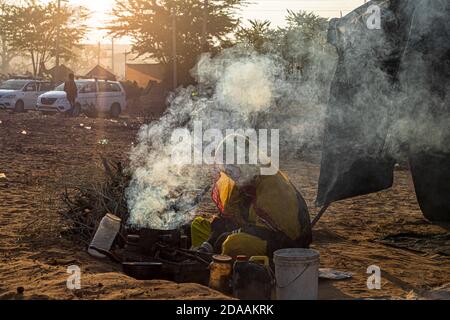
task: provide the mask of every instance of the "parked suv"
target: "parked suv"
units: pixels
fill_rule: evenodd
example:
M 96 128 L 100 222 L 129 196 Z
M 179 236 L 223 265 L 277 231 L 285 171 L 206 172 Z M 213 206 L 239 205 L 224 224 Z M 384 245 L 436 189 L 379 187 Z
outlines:
M 89 79 L 75 80 L 78 90 L 78 94 L 72 115 L 77 117 L 82 110 L 89 115 L 95 115 L 99 113 L 107 113 L 114 118 L 119 116 L 121 112 L 125 110 L 126 106 L 126 97 L 124 89 L 120 83 L 116 81 L 112 81 Z M 42 94 L 38 99 L 37 110 L 44 112 L 65 113 L 69 111 L 71 107 L 64 91 L 64 84 L 61 84 L 52 91 Z
M 17 112 L 23 112 L 26 110 L 35 110 L 37 101 L 39 95 L 50 90 L 53 90 L 54 87 L 52 83 L 48 81 L 44 81 L 29 79 L 9 79 L 0 84 L 0 109 L 11 109 Z

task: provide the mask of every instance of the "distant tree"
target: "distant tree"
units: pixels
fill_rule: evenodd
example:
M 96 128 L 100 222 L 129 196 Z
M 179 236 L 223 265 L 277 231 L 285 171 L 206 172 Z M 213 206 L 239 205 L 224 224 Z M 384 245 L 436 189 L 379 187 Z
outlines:
M 195 64 L 200 54 L 204 51 L 214 52 L 231 45 L 229 34 L 235 31 L 239 24 L 239 20 L 235 14 L 236 10 L 247 3 L 247 0 L 123 0 L 117 1 L 112 11 L 113 19 L 108 28 L 113 36 L 129 36 L 133 41 L 133 50 L 140 56 L 145 56 L 156 59 L 161 63 L 170 66 L 172 59 L 172 33 L 173 13 L 175 14 L 176 30 L 177 59 L 179 74 L 179 80 L 181 84 L 186 84 L 192 81 L 189 75 L 189 71 Z M 206 17 L 206 43 L 203 43 L 204 17 Z M 207 1 L 206 14 L 204 5 Z
M 328 27 L 328 19 L 319 16 L 311 12 L 307 12 L 303 11 L 295 12 L 289 9 L 287 14 L 286 19 L 288 26 L 288 30 L 296 29 L 301 31 L 304 37 L 305 38 L 311 40 L 316 39 L 324 35 L 324 32 L 326 32 Z
M 303 75 L 308 65 L 312 64 L 314 59 L 319 56 L 324 51 L 329 49 L 327 42 L 328 19 L 319 16 L 313 13 L 302 11 L 296 12 L 289 10 L 286 17 L 287 27 L 281 28 L 274 32 L 272 37 L 274 44 L 272 48 L 282 54 L 283 58 L 289 62 L 291 71 L 297 70 Z
M 306 69 L 315 63 L 314 60 L 320 59 L 322 54 L 330 48 L 327 42 L 328 19 L 320 17 L 312 13 L 302 11 L 296 12 L 288 10 L 285 18 L 286 22 L 286 26 L 272 29 L 270 21 L 249 20 L 251 25 L 239 28 L 235 35 L 238 43 L 249 46 L 254 50 L 259 53 L 265 54 L 270 53 L 282 58 L 287 62 L 287 72 L 291 74 L 298 73 L 304 77 Z
M 59 12 L 55 2 L 42 3 L 34 0 L 28 0 L 25 5 L 18 6 L 16 5 L 9 7 L 9 17 L 16 27 L 10 32 L 6 34 L 6 41 L 13 50 L 29 55 L 32 62 L 34 76 L 41 76 L 45 70 L 46 64 L 56 56 L 57 50 L 57 35 L 59 32 L 59 47 L 60 59 L 69 60 L 74 57 L 73 49 L 84 37 L 88 29 L 85 23 L 89 14 L 87 10 L 83 7 L 76 7 L 62 6 Z
M 98 61 L 99 49 L 97 44 L 85 44 L 78 46 L 73 49 L 74 58 L 65 64 L 73 70 L 85 70 L 93 67 Z M 102 52 L 100 49 L 100 55 Z
M 1 66 L 1 73 L 5 74 L 9 72 L 11 60 L 16 56 L 17 52 L 12 48 L 10 46 L 7 39 L 9 34 L 15 34 L 17 26 L 11 18 L 12 9 L 13 7 L 11 3 L 4 0 L 0 0 L 0 42 L 1 50 L 0 48 Z
M 271 30 L 270 28 L 271 22 L 267 20 L 262 21 L 260 20 L 249 20 L 249 27 L 240 27 L 236 33 L 236 38 L 238 42 L 248 45 L 253 49 L 261 53 L 267 49 L 266 46 L 270 40 Z

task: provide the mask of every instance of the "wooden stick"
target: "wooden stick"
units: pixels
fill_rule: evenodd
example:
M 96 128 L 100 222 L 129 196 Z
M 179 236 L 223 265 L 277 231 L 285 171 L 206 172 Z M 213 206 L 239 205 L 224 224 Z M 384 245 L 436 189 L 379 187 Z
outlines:
M 327 204 L 323 206 L 314 219 L 311 224 L 311 228 L 314 228 L 317 223 L 321 218 L 322 216 L 326 211 L 329 208 L 330 204 Z

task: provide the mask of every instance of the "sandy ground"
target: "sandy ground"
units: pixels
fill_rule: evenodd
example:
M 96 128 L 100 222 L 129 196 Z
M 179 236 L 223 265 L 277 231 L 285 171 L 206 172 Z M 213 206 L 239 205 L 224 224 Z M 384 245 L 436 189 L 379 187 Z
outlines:
M 112 159 L 125 161 L 140 124 L 137 120 L 125 118 L 118 121 L 81 118 L 73 119 L 51 116 L 43 116 L 30 112 L 26 114 L 13 114 L 0 112 L 0 298 L 9 299 L 221 299 L 223 295 L 196 284 L 179 284 L 163 281 L 137 281 L 122 274 L 119 267 L 107 261 L 92 259 L 83 247 L 61 237 L 61 224 L 56 211 L 56 197 L 66 183 L 87 180 L 99 172 L 100 154 Z M 314 248 L 321 252 L 321 266 L 353 273 L 352 279 L 343 281 L 320 281 L 319 292 L 320 299 L 349 299 L 380 298 L 389 299 L 450 298 L 450 234 L 445 227 L 433 225 L 423 219 L 411 185 L 408 171 L 398 169 L 394 187 L 387 191 L 334 204 L 318 225 L 314 233 Z M 312 205 L 315 197 L 319 166 L 307 161 L 291 161 L 282 166 L 307 199 L 312 216 L 317 211 Z M 72 291 L 66 288 L 69 265 L 79 265 L 82 272 L 82 290 Z M 382 273 L 381 290 L 367 289 L 367 268 L 372 265 L 380 266 Z M 3 172 L 7 178 L 1 178 Z

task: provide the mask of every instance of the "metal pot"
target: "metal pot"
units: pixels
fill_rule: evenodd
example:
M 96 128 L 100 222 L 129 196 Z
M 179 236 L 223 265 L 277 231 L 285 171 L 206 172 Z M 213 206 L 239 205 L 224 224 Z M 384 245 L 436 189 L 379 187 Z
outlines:
M 151 280 L 158 279 L 163 280 L 168 279 L 168 275 L 163 272 L 163 264 L 160 262 L 123 262 L 122 264 L 123 272 L 127 275 L 138 280 Z
M 155 253 L 155 245 L 158 243 L 163 243 L 169 246 L 174 247 L 180 247 L 181 239 L 181 234 L 180 230 L 168 230 L 146 229 L 141 229 L 139 232 L 139 246 L 146 255 L 153 256 Z
M 92 249 L 108 257 L 113 261 L 122 264 L 122 270 L 125 274 L 138 280 L 145 280 L 164 279 L 162 280 L 168 279 L 168 275 L 164 273 L 163 268 L 163 263 L 159 262 L 124 262 L 112 252 L 98 248 L 92 246 Z

